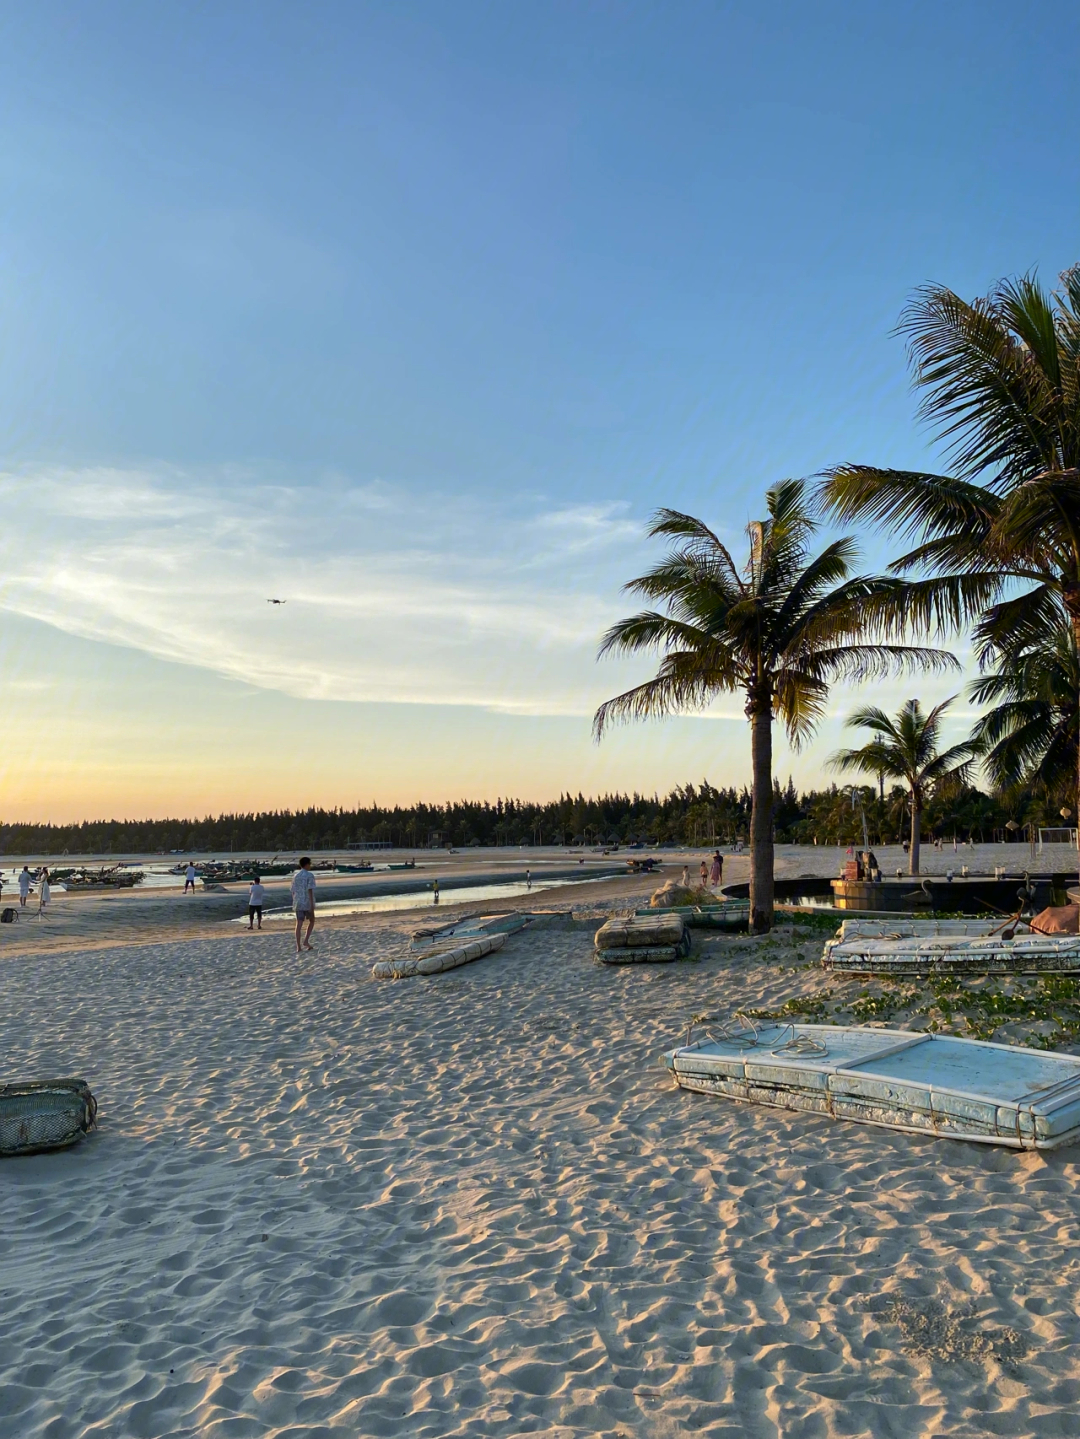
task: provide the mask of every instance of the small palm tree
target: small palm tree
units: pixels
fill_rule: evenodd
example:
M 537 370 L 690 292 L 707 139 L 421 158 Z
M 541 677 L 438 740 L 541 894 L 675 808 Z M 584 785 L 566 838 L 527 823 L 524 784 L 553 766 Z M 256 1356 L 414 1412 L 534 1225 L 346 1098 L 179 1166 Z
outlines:
M 914 620 L 948 629 L 974 620 L 980 662 L 988 667 L 1015 651 L 1050 644 L 1063 610 L 1076 638 L 1080 642 L 1080 268 L 1065 271 L 1058 295 L 1047 294 L 1032 276 L 1000 283 L 987 297 L 969 303 L 945 287 L 930 286 L 918 291 L 901 320 L 916 386 L 926 392 L 919 411 L 948 443 L 954 473 L 944 476 L 847 463 L 830 471 L 820 493 L 823 504 L 844 522 L 858 518 L 889 525 L 915 539 L 915 548 L 891 564 L 894 574 L 919 574 L 908 592 Z M 1079 735 L 1071 789 L 1075 808 L 1080 750 Z
M 1056 801 L 1068 800 L 1070 810 L 1074 794 L 1076 757 L 1080 743 L 1080 664 L 1075 637 L 1064 619 L 1046 641 L 1004 655 L 994 672 L 978 677 L 968 691 L 975 702 L 994 706 L 976 724 L 971 740 L 982 756 L 984 769 L 994 786 L 1013 795 L 1036 790 Z
M 945 779 L 966 779 L 974 757 L 973 745 L 968 740 L 943 751 L 938 750 L 942 718 L 953 700 L 946 700 L 927 713 L 916 698 L 904 704 L 894 720 L 877 707 L 869 706 L 854 712 L 848 721 L 848 727 L 870 730 L 875 737 L 860 748 L 838 751 L 829 761 L 837 770 L 887 776 L 907 784 L 911 816 L 909 874 L 918 875 L 920 871 L 921 815 L 931 788 Z
M 665 612 L 649 610 L 618 621 L 603 638 L 600 653 L 659 650 L 664 653 L 657 676 L 600 705 L 593 724 L 598 740 L 612 721 L 657 717 L 704 708 L 723 692 L 742 692 L 750 725 L 753 775 L 751 818 L 751 927 L 756 934 L 771 928 L 773 907 L 773 821 L 772 724 L 779 717 L 793 745 L 799 746 L 812 732 L 824 708 L 830 683 L 840 679 L 860 680 L 902 669 L 956 667 L 954 657 L 935 650 L 895 643 L 907 625 L 906 583 L 890 578 L 848 577 L 856 546 L 850 538 L 838 539 L 811 558 L 809 541 L 815 529 L 802 481 L 786 480 L 767 492 L 768 519 L 749 525 L 750 555 L 741 571 L 725 546 L 702 520 L 666 508 L 656 512 L 649 535 L 671 537 L 677 544 L 657 566 L 624 587 L 663 605 Z

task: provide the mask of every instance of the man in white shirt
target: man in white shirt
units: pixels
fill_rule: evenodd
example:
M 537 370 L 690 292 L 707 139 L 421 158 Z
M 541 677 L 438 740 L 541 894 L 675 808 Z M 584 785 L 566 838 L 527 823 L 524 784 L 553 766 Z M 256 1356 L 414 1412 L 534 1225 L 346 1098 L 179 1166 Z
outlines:
M 303 950 L 312 950 L 310 940 L 315 921 L 315 877 L 310 871 L 311 859 L 307 855 L 299 859 L 300 867 L 293 877 L 291 884 L 291 896 L 296 916 L 295 937 L 297 955 Z M 301 933 L 305 920 L 307 925 L 306 934 L 302 944 Z
M 25 908 L 32 883 L 32 878 L 26 865 L 24 865 L 23 869 L 18 877 L 18 883 L 20 899 L 20 905 Z

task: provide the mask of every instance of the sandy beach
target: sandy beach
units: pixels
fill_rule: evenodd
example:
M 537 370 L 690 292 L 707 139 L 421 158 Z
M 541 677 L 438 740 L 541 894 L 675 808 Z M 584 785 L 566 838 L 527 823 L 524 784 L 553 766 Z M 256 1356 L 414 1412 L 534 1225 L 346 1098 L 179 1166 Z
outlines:
M 5 1250 L 0 1311 L 0 1437 L 19 1436 L 612 1435 L 1062 1435 L 1074 1432 L 1080 1386 L 1079 1152 L 1026 1156 L 726 1103 L 677 1091 L 657 1061 L 695 1012 L 775 1005 L 821 992 L 820 934 L 699 941 L 695 963 L 609 971 L 590 958 L 595 918 L 554 917 L 511 939 L 499 954 L 431 980 L 372 982 L 369 965 L 406 941 L 417 914 L 345 918 L 316 931 L 318 950 L 297 962 L 288 933 L 250 934 L 219 922 L 212 934 L 17 955 L 0 969 L 3 1077 L 82 1074 L 101 1101 L 101 1128 L 72 1151 L 3 1162 Z

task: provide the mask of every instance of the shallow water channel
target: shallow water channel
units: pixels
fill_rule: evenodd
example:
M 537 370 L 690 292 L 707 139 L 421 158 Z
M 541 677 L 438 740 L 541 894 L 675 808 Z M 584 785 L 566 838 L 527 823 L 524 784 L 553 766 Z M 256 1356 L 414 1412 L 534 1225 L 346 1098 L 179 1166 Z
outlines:
M 615 876 L 609 874 L 597 877 L 536 879 L 530 884 L 519 881 L 443 889 L 438 901 L 430 886 L 406 893 L 318 902 L 316 916 L 358 914 L 463 904 L 522 896 L 554 888 L 579 887 L 611 881 Z M 263 921 L 290 921 L 294 918 L 292 908 L 264 909 Z M 233 922 L 247 924 L 246 914 Z

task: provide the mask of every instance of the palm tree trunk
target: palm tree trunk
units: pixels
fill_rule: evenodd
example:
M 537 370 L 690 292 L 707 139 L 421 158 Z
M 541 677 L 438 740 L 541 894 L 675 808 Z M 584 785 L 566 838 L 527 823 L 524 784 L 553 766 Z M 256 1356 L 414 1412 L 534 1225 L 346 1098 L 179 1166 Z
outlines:
M 750 832 L 750 931 L 756 934 L 768 932 L 772 927 L 774 900 L 773 788 L 772 765 L 772 702 L 771 695 L 758 699 L 751 709 L 753 790 Z
M 913 876 L 919 875 L 920 871 L 921 810 L 921 804 L 918 796 L 913 790 L 912 797 L 909 874 Z
M 1071 622 L 1077 646 L 1080 650 L 1080 587 L 1075 584 L 1065 584 L 1063 588 L 1062 597 Z M 1080 845 L 1080 750 L 1078 750 L 1077 763 L 1077 788 L 1073 798 L 1073 809 L 1076 816 L 1078 832 L 1078 845 Z

